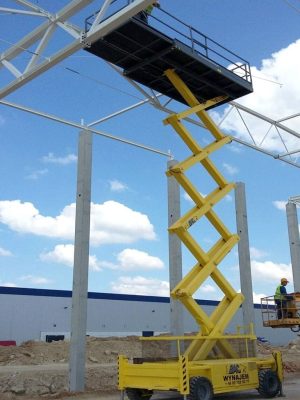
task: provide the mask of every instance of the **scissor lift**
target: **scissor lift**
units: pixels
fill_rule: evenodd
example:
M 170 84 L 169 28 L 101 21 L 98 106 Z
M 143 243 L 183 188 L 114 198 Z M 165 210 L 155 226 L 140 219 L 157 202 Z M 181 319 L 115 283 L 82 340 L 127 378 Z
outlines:
M 238 235 L 231 233 L 212 208 L 236 186 L 228 182 L 208 156 L 230 142 L 231 138 L 223 134 L 210 117 L 207 110 L 249 93 L 252 89 L 249 64 L 243 60 L 232 61 L 231 57 L 238 57 L 193 28 L 176 19 L 176 23 L 181 24 L 190 31 L 190 36 L 182 35 L 179 41 L 157 29 L 158 22 L 154 20 L 156 27 L 144 23 L 137 18 L 133 18 L 94 44 L 87 50 L 122 68 L 124 75 L 188 106 L 186 110 L 169 116 L 163 123 L 171 126 L 191 151 L 191 156 L 166 171 L 168 176 L 173 176 L 194 202 L 195 206 L 169 228 L 170 233 L 178 237 L 197 260 L 196 264 L 171 293 L 172 297 L 181 301 L 199 325 L 199 332 L 193 337 L 162 337 L 148 338 L 147 343 L 158 343 L 162 346 L 168 341 L 177 341 L 177 353 L 167 351 L 161 356 L 145 356 L 133 359 L 119 355 L 119 388 L 123 399 L 126 392 L 130 400 L 150 399 L 154 390 L 176 390 L 190 400 L 211 400 L 214 394 L 251 389 L 257 389 L 263 396 L 272 397 L 280 393 L 283 376 L 281 356 L 278 351 L 269 358 L 256 358 L 255 353 L 255 334 L 225 335 L 225 330 L 244 300 L 243 294 L 236 292 L 217 267 L 239 240 Z M 192 296 L 209 276 L 213 279 L 225 296 L 211 315 L 207 315 Z M 208 251 L 204 251 L 188 230 L 202 217 L 206 217 L 218 233 L 219 239 Z M 204 168 L 216 183 L 216 188 L 206 196 L 201 195 L 187 175 L 188 170 L 196 165 Z M 194 139 L 183 122 L 184 118 L 195 114 L 211 133 L 214 140 L 204 148 Z M 242 351 L 236 346 L 236 342 L 242 347 Z M 178 35 L 179 29 L 177 25 L 175 31 Z

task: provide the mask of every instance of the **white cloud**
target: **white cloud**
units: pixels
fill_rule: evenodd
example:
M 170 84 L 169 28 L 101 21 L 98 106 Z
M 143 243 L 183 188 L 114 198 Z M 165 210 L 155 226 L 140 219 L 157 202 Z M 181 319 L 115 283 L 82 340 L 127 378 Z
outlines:
M 190 197 L 188 193 L 184 192 L 183 194 L 183 198 L 194 205 L 195 204 L 191 197 Z M 228 194 L 223 198 L 228 202 L 232 202 L 232 200 L 233 200 L 231 195 L 229 194 Z M 200 192 L 201 196 L 205 197 L 206 195 Z
M 239 103 L 264 115 L 274 120 L 286 117 L 299 112 L 298 106 L 300 102 L 299 80 L 300 60 L 300 39 L 295 42 L 273 54 L 269 59 L 263 60 L 260 68 L 254 67 L 251 68 L 253 79 L 254 92 L 237 100 Z M 265 137 L 270 125 L 254 117 L 242 112 L 242 115 L 252 135 L 258 144 L 262 143 L 263 147 L 271 151 L 285 152 L 285 148 L 275 128 L 271 129 L 267 137 Z M 234 133 L 238 138 L 249 140 L 249 134 L 242 120 L 236 111 L 232 111 L 221 125 L 221 128 Z M 280 131 L 283 139 L 289 150 L 299 148 L 299 139 L 289 134 L 287 135 Z M 293 118 L 284 123 L 288 127 L 299 131 L 299 118 Z M 217 120 L 221 120 L 228 111 L 228 107 L 226 107 L 222 115 L 217 116 Z M 263 79 L 278 82 L 283 85 L 267 82 Z
M 137 270 L 162 269 L 164 266 L 163 262 L 157 257 L 151 256 L 148 253 L 134 249 L 130 249 L 128 248 L 119 253 L 117 257 L 118 261 L 120 265 L 120 269 L 127 271 L 132 270 Z
M 123 276 L 116 281 L 111 283 L 112 291 L 116 293 L 129 294 L 143 295 L 162 296 L 169 297 L 169 282 L 156 279 L 147 279 L 141 276 L 137 276 L 133 277 Z
M 195 204 L 193 200 L 186 191 L 185 193 L 184 191 L 183 196 L 183 198 L 189 202 L 192 202 L 190 203 Z M 205 198 L 206 196 L 207 195 L 201 192 L 199 192 L 201 196 Z
M 66 165 L 77 162 L 77 156 L 74 154 L 69 154 L 63 157 L 58 157 L 54 155 L 55 154 L 50 152 L 47 156 L 43 156 L 42 159 L 43 162 L 48 163 L 63 165 Z
M 110 185 L 110 190 L 114 192 L 122 192 L 128 189 L 127 185 L 117 180 L 111 180 L 113 181 L 109 181 Z
M 70 244 L 61 244 L 55 246 L 54 250 L 53 250 L 49 252 L 43 253 L 39 256 L 42 261 L 51 262 L 62 264 L 72 267 L 73 266 L 74 256 L 74 245 Z
M 244 146 L 238 143 L 232 142 L 231 142 L 229 146 L 227 148 L 232 152 L 238 154 L 242 153 L 244 149 L 243 147 Z M 218 113 L 217 115 L 215 111 L 214 113 L 216 114 L 214 114 L 217 120 L 219 118 Z
M 261 298 L 267 297 L 268 295 L 261 293 L 263 294 L 258 294 L 254 292 L 253 293 L 253 302 L 256 304 L 261 304 Z
M 17 285 L 15 283 L 11 282 L 5 282 L 1 283 L 0 281 L 0 286 L 7 287 L 17 287 Z
M 223 163 L 223 166 L 225 170 L 228 174 L 233 175 L 238 173 L 238 168 L 235 167 L 227 163 Z
M 120 203 L 113 201 L 108 201 L 102 204 L 93 204 L 91 211 L 91 242 L 95 244 L 110 243 L 132 243 L 140 239 L 151 240 L 157 239 L 156 237 L 153 226 L 146 215 L 131 209 Z
M 60 215 L 56 217 L 42 216 L 37 208 L 36 209 L 32 203 L 28 202 L 23 203 L 19 200 L 14 200 L 12 201 L 0 201 L 0 222 L 8 226 L 11 230 L 23 233 L 30 233 L 32 234 L 50 237 L 69 238 L 73 238 L 74 232 L 75 203 L 65 207 Z
M 74 261 L 74 245 L 70 244 L 63 244 L 55 246 L 54 250 L 40 255 L 40 259 L 45 262 L 49 262 L 61 264 L 71 267 L 73 267 Z M 100 263 L 95 255 L 89 255 L 89 266 L 92 271 L 101 271 Z
M 46 175 L 48 173 L 48 169 L 40 169 L 42 170 L 37 170 L 26 176 L 26 179 L 35 180 L 39 179 L 42 176 Z
M 101 204 L 91 203 L 91 245 L 97 245 L 111 243 L 132 243 L 138 240 L 154 240 L 156 237 L 153 226 L 146 215 L 131 209 L 120 203 L 113 201 L 108 201 Z M 54 217 L 48 216 L 43 216 L 39 211 L 32 203 L 28 202 L 23 203 L 19 200 L 5 201 L 0 201 L 0 222 L 8 226 L 11 230 L 19 232 L 55 238 L 73 240 L 75 227 L 75 203 L 67 205 L 58 216 Z
M 274 285 L 273 291 L 277 283 L 279 285 L 281 277 L 286 277 L 291 283 L 293 280 L 292 273 L 292 269 L 290 264 L 279 263 L 275 263 L 271 261 L 260 262 L 255 260 L 251 262 L 253 280 L 254 280 L 260 283 L 265 282 L 267 286 L 268 284 Z
M 264 251 L 258 249 L 254 247 L 250 247 L 250 254 L 251 258 L 258 259 L 262 258 L 268 255 L 268 253 Z
M 150 256 L 148 253 L 134 249 L 125 249 L 117 255 L 117 263 L 98 260 L 95 255 L 90 255 L 89 260 L 89 268 L 94 271 L 99 271 L 104 268 L 108 268 L 114 270 L 121 270 L 125 271 L 162 269 L 164 266 L 163 262 L 158 257 Z M 52 251 L 43 253 L 40 255 L 40 259 L 45 262 L 49 262 L 61 264 L 73 267 L 74 259 L 74 245 L 70 244 L 60 245 L 56 245 Z
M 199 288 L 200 292 L 207 293 L 212 293 L 216 292 L 216 288 L 213 286 L 209 284 L 204 284 L 206 285 L 203 285 Z
M 285 211 L 286 209 L 286 207 L 287 201 L 273 201 L 272 204 L 278 209 L 282 211 Z
M 35 276 L 31 275 L 27 275 L 19 278 L 22 282 L 23 281 L 33 284 L 38 285 L 43 285 L 48 284 L 53 282 L 53 281 L 43 277 Z
M 184 192 L 183 197 L 184 199 L 191 203 L 196 204 L 194 202 L 187 192 Z
M 9 250 L 3 249 L 5 248 L 0 247 L 0 256 L 5 256 L 3 257 L 12 256 L 12 254 Z

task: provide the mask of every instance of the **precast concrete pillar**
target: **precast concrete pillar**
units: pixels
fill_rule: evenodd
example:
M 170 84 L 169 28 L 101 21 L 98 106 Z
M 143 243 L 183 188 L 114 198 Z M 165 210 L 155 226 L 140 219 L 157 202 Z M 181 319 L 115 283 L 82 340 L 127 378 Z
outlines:
M 286 211 L 288 228 L 289 240 L 291 259 L 292 269 L 293 273 L 294 289 L 295 292 L 300 292 L 300 247 L 299 228 L 297 212 L 297 208 L 296 204 L 288 202 L 286 205 Z
M 240 276 L 241 292 L 246 297 L 242 305 L 243 321 L 244 326 L 247 327 L 252 323 L 254 323 L 254 313 L 253 294 L 252 283 L 251 266 L 249 242 L 248 228 L 246 203 L 245 184 L 241 182 L 236 183 L 235 196 L 236 214 L 237 232 L 240 238 L 238 245 L 238 247 Z
M 181 241 L 176 234 L 169 233 L 169 272 L 170 292 L 182 279 L 182 254 Z M 180 189 L 179 185 L 174 177 L 170 176 L 168 179 L 168 225 L 169 227 L 179 219 L 181 215 L 180 208 Z M 178 336 L 182 336 L 184 333 L 183 308 L 181 303 L 177 300 L 170 298 L 170 331 L 172 335 Z M 169 169 L 179 162 L 175 160 L 170 160 L 167 164 L 168 169 Z
M 85 360 L 86 346 L 87 312 L 88 280 L 89 254 L 90 224 L 91 182 L 92 158 L 92 133 L 87 131 L 82 131 L 79 135 L 77 178 L 76 212 L 75 229 L 75 240 L 74 259 L 73 282 L 71 324 L 70 353 L 69 366 L 69 390 L 73 392 L 78 391 L 83 391 L 85 384 Z

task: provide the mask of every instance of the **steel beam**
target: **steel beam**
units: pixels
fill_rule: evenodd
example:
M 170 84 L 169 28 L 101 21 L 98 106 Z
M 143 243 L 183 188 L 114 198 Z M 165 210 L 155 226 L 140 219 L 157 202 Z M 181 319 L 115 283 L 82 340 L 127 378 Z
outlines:
M 46 21 L 39 26 L 23 38 L 13 46 L 7 50 L 3 52 L 0 56 L 0 61 L 4 59 L 9 60 L 13 59 L 36 42 L 38 40 L 42 37 L 47 30 L 53 23 L 60 22 L 64 21 L 95 0 L 73 0 L 66 6 L 54 15 L 47 13 L 50 20 Z M 46 13 L 45 9 L 42 11 Z
M 113 0 L 105 0 L 104 4 L 103 5 L 97 15 L 90 29 L 92 31 L 100 22 L 103 18 L 112 1 Z
M 46 113 L 27 107 L 15 103 L 4 101 L 6 100 L 0 100 L 0 104 L 1 104 L 26 112 L 38 116 L 57 122 L 63 124 L 76 128 L 81 129 L 83 128 L 88 131 L 104 137 L 110 139 L 139 148 L 161 155 L 165 156 L 169 158 L 171 154 L 168 152 L 164 152 L 158 149 L 141 144 L 113 135 L 107 133 L 96 129 L 92 128 L 93 123 L 90 125 L 83 125 L 79 123 L 64 119 L 51 114 Z
M 289 198 L 288 201 L 288 202 L 296 204 L 300 204 L 300 196 L 293 196 Z
M 33 66 L 31 69 L 24 73 L 18 78 L 0 90 L 0 99 L 8 95 L 24 85 L 77 51 L 94 42 L 114 30 L 146 7 L 151 4 L 153 0 L 134 0 L 133 2 L 96 26 L 93 30 L 79 36 L 80 37 L 53 55 L 49 57 L 38 65 Z M 2 60 L 9 60 L 31 45 L 39 39 L 53 22 L 54 21 L 48 21 L 34 31 L 6 52 L 1 55 L 0 64 Z M 57 22 L 64 18 L 66 19 L 69 15 L 69 12 L 73 14 L 77 12 L 77 7 L 83 8 L 83 3 L 89 3 L 94 0 L 78 0 L 73 2 L 73 7 L 68 6 L 63 9 L 63 12 L 57 14 L 54 22 Z
M 47 16 L 39 12 L 27 11 L 26 10 L 14 9 L 4 7 L 0 7 L 0 12 L 11 14 L 16 14 L 32 16 L 46 17 Z
M 230 104 L 235 107 L 236 107 L 240 110 L 247 112 L 247 113 L 267 122 L 285 131 L 298 138 L 300 138 L 300 133 L 299 133 L 294 130 L 287 127 L 283 125 L 279 122 L 268 117 L 264 115 L 245 106 L 235 102 L 236 101 L 232 101 L 228 104 Z
M 231 102 L 227 103 L 232 106 L 231 110 L 235 108 L 241 117 L 240 110 L 266 122 L 287 133 L 296 137 L 300 137 L 300 133 L 297 132 L 279 123 L 280 121 L 273 120 L 255 111 L 236 102 Z M 250 143 L 237 137 L 232 136 L 232 140 L 238 143 L 267 155 L 275 159 L 277 159 L 295 167 L 299 168 L 300 166 L 297 160 L 287 159 L 285 157 L 298 152 L 298 150 L 294 152 L 293 151 L 282 154 L 271 152 L 259 145 Z M 142 105 L 148 102 L 154 107 L 169 114 L 173 114 L 175 111 L 163 105 L 159 102 L 158 98 L 162 96 L 161 94 L 156 94 L 155 96 L 151 96 L 138 84 L 127 77 L 124 77 L 127 81 L 145 96 L 149 99 L 138 103 L 128 108 L 129 109 L 133 109 Z M 183 119 L 197 126 L 207 129 L 207 128 L 202 122 L 189 117 Z M 109 64 L 117 73 L 123 76 L 122 71 L 117 67 L 111 64 Z M 226 115 L 218 124 L 219 128 L 229 114 L 230 110 Z M 249 132 L 246 122 L 242 119 L 248 131 Z M 105 116 L 104 118 L 98 122 L 106 120 Z M 118 112 L 114 113 L 118 115 Z M 251 134 L 249 134 L 250 138 Z

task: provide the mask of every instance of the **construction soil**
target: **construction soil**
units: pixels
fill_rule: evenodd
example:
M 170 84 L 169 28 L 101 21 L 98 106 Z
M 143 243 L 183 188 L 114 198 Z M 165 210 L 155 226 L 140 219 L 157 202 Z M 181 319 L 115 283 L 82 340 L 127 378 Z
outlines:
M 143 343 L 135 336 L 123 338 L 88 338 L 86 356 L 86 390 L 85 394 L 72 395 L 68 393 L 68 365 L 69 343 L 64 341 L 48 343 L 31 341 L 25 342 L 19 346 L 0 347 L 0 400 L 12 400 L 16 399 L 27 400 L 36 398 L 53 399 L 99 399 L 113 399 L 118 398 L 116 394 L 117 384 L 117 358 L 119 353 L 129 357 L 143 357 Z M 300 372 L 300 337 L 286 346 L 275 349 L 282 351 L 285 373 L 287 380 L 298 377 Z M 265 343 L 258 343 L 258 355 L 269 356 L 275 348 Z M 158 348 L 152 348 L 158 357 L 164 349 Z

